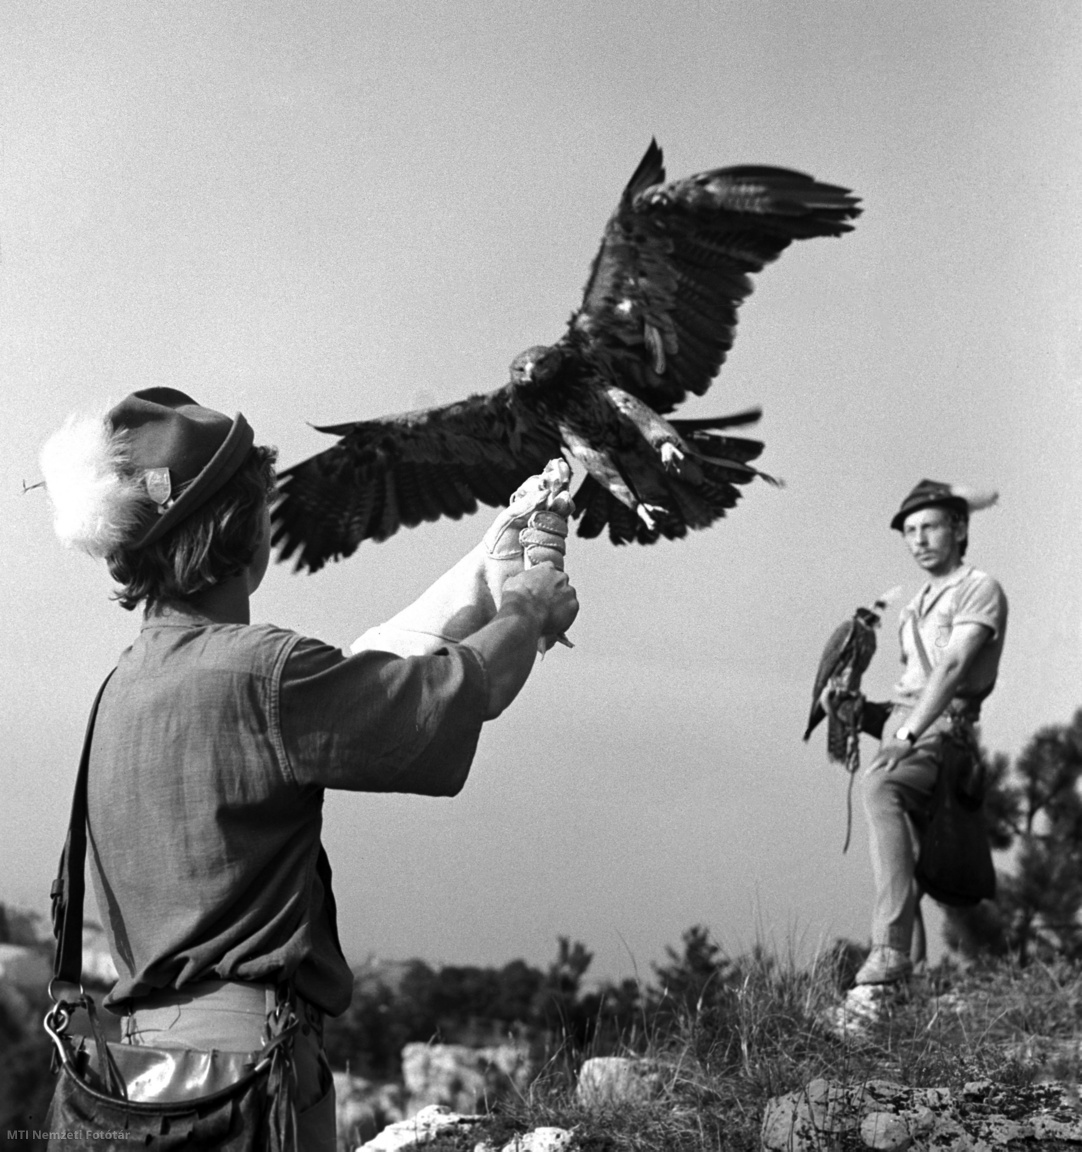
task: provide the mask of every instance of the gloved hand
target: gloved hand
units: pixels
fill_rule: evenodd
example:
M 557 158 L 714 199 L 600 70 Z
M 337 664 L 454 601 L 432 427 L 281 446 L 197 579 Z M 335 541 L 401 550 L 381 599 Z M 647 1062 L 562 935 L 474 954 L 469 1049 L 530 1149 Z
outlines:
M 509 505 L 498 514 L 483 538 L 484 568 L 485 579 L 497 608 L 504 581 L 528 567 L 547 561 L 562 570 L 568 519 L 575 508 L 566 488 L 570 478 L 570 467 L 560 458 L 549 461 L 542 473 L 531 477 L 512 495 Z
M 862 693 L 836 688 L 829 683 L 820 694 L 819 703 L 828 716 L 836 720 L 843 719 L 846 711 L 856 705 L 858 701 L 863 702 L 864 698 Z
M 512 497 L 509 506 L 498 513 L 481 542 L 412 604 L 382 625 L 365 633 L 352 645 L 352 652 L 375 648 L 405 656 L 428 654 L 444 644 L 460 642 L 489 623 L 499 609 L 505 582 L 528 568 L 547 563 L 562 571 L 568 517 L 574 509 L 566 490 L 571 468 L 562 459 L 550 461 L 541 474 L 529 478 Z M 550 636 L 538 641 L 542 652 L 555 641 Z
M 524 567 L 529 568 L 548 563 L 560 571 L 564 570 L 564 560 L 568 530 L 567 515 L 550 509 L 541 509 L 531 514 L 525 527 L 520 531 L 519 539 L 523 549 Z M 556 499 L 569 502 L 566 492 L 562 492 Z
M 570 478 L 570 469 L 562 458 L 549 461 L 541 476 L 542 483 L 548 490 L 547 506 L 532 513 L 525 528 L 520 532 L 520 540 L 524 548 L 524 563 L 526 568 L 547 564 L 559 571 L 563 572 L 568 528 L 568 519 L 575 509 L 567 488 Z M 574 647 L 563 631 L 550 636 L 543 636 L 537 644 L 542 657 L 557 641 L 568 647 Z

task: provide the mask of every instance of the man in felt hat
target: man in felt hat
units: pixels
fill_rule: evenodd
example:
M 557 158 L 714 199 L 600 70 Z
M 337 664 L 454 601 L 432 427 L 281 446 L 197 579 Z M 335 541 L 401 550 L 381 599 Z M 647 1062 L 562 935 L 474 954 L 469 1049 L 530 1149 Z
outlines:
M 301 1023 L 293 1045 L 301 1149 L 335 1148 L 333 1087 L 321 1044 L 322 1020 L 349 1006 L 353 976 L 339 945 L 330 866 L 320 840 L 325 788 L 454 796 L 466 781 L 483 723 L 499 715 L 524 685 L 539 649 L 569 628 L 579 610 L 574 590 L 557 565 L 525 566 L 520 531 L 527 545 L 562 554 L 569 501 L 548 500 L 540 481 L 529 482 L 474 549 L 354 655 L 279 627 L 250 624 L 250 601 L 269 565 L 274 450 L 258 446 L 246 418 L 214 412 L 175 389 L 153 388 L 131 394 L 102 418 L 72 419 L 43 449 L 42 468 L 61 540 L 106 561 L 124 607 L 144 606 L 144 624 L 104 688 L 91 743 L 87 799 L 91 873 L 119 977 L 105 1004 L 123 1015 L 127 1043 L 243 1052 L 260 1048 L 264 1024 L 285 990 Z M 544 499 L 552 510 L 539 528 L 531 514 Z
M 910 957 L 919 894 L 914 880 L 915 860 L 911 816 L 927 815 L 944 758 L 944 741 L 949 733 L 975 744 L 972 728 L 995 684 L 1007 623 L 1007 600 L 997 580 L 965 562 L 970 512 L 994 504 L 997 495 L 924 479 L 907 495 L 891 522 L 928 580 L 901 613 L 899 632 L 903 670 L 893 694 L 878 753 L 866 771 L 864 794 L 876 894 L 873 916 L 871 953 L 855 978 L 858 985 L 889 984 L 906 979 L 913 968 Z

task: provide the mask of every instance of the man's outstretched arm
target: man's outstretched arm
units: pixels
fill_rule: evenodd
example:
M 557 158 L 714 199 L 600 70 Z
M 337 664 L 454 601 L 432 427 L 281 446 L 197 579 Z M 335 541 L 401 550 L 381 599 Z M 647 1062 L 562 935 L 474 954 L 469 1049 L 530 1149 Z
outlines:
M 543 474 L 529 478 L 494 519 L 482 542 L 435 582 L 417 600 L 383 624 L 364 633 L 350 648 L 354 652 L 375 648 L 405 656 L 432 653 L 445 643 L 462 641 L 492 620 L 501 604 L 503 584 L 525 569 L 520 534 L 536 510 L 547 506 L 546 521 L 550 526 L 561 526 L 561 533 L 548 532 L 536 527 L 531 530 L 534 543 L 548 544 L 562 554 L 567 530 L 567 517 L 574 508 L 566 494 L 551 500 L 553 485 L 566 487 L 571 471 L 564 460 L 550 462 Z
M 510 704 L 525 683 L 536 661 L 539 639 L 561 635 L 571 626 L 579 610 L 577 596 L 565 573 L 549 565 L 539 565 L 509 579 L 504 586 L 501 606 L 488 623 L 464 640 L 464 644 L 478 653 L 487 670 L 488 702 L 485 720 L 494 719 Z

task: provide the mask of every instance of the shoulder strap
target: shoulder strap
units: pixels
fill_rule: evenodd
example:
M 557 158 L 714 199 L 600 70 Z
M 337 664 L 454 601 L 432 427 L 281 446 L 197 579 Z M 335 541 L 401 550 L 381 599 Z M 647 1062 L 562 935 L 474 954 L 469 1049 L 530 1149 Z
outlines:
M 932 665 L 920 634 L 916 613 L 912 613 L 909 617 L 914 643 L 914 649 L 922 666 L 925 676 L 930 676 L 932 671 Z
M 83 908 L 85 888 L 84 870 L 87 840 L 87 782 L 91 742 L 100 700 L 115 667 L 105 678 L 94 700 L 87 725 L 73 797 L 69 827 L 56 879 L 51 887 L 53 932 L 57 942 L 53 971 L 54 979 L 77 985 L 81 985 L 82 961 Z

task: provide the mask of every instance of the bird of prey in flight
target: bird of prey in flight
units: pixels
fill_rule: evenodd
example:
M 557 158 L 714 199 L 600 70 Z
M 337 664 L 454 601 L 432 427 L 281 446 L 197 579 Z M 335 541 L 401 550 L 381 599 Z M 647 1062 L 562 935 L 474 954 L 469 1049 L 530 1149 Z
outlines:
M 497 506 L 552 458 L 564 454 L 586 471 L 574 496 L 579 536 L 594 537 L 606 529 L 612 542 L 648 544 L 707 527 L 737 502 L 740 486 L 765 475 L 751 466 L 764 445 L 729 432 L 759 419 L 758 409 L 719 418 L 677 419 L 669 416 L 688 394 L 705 394 L 733 343 L 739 305 L 753 291 L 751 278 L 794 241 L 849 232 L 861 210 L 850 191 L 786 169 L 756 165 L 716 169 L 666 183 L 661 149 L 652 140 L 605 229 L 578 308 L 555 344 L 532 347 L 515 358 L 504 387 L 438 407 L 319 428 L 340 438 L 333 446 L 283 471 L 272 521 L 281 561 L 296 556 L 296 568 L 315 571 L 331 560 L 351 555 L 363 540 L 384 541 L 401 527 L 476 511 L 478 502 Z

